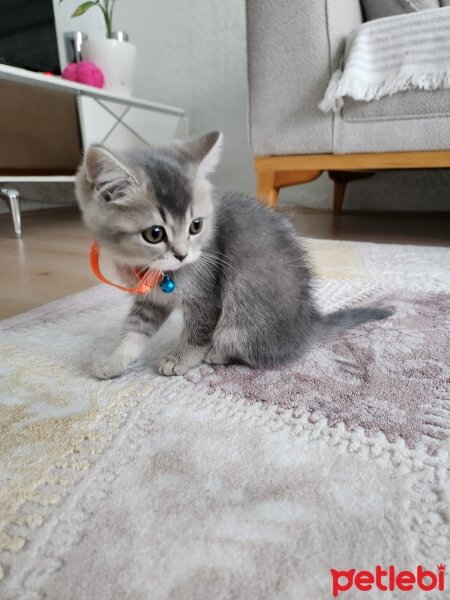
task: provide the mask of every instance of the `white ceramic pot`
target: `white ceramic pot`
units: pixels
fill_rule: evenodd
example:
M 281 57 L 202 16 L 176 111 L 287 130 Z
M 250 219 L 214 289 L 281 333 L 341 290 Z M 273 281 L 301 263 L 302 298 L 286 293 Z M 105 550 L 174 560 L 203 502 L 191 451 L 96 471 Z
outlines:
M 109 91 L 124 95 L 131 95 L 133 91 L 134 75 L 135 75 L 137 51 L 135 45 L 126 41 L 119 41 L 115 39 L 104 39 L 100 40 L 88 40 L 82 43 L 82 54 L 83 60 L 92 62 L 102 70 L 105 80 L 105 84 L 104 88 Z

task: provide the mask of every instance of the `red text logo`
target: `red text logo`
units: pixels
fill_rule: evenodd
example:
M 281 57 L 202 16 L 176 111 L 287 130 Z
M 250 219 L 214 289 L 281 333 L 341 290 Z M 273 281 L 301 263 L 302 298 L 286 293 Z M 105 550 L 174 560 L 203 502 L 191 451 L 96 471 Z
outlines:
M 424 591 L 431 591 L 436 589 L 442 591 L 445 589 L 445 565 L 439 564 L 436 571 L 426 570 L 420 564 L 417 568 L 415 572 L 406 570 L 396 572 L 395 566 L 391 565 L 385 570 L 380 565 L 376 565 L 374 573 L 368 570 L 357 571 L 353 569 L 342 571 L 331 569 L 332 583 L 332 593 L 335 598 L 341 593 L 349 590 L 354 587 L 361 591 L 369 591 L 375 588 L 382 591 L 392 591 L 396 590 L 405 591 L 410 591 L 414 589 L 420 589 Z

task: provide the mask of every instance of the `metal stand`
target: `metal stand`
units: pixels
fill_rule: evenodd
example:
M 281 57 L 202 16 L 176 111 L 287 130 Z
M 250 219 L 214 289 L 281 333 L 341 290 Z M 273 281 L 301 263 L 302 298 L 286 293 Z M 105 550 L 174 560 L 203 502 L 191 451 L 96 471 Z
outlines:
M 17 238 L 21 238 L 21 220 L 19 200 L 20 195 L 18 191 L 14 189 L 10 188 L 0 188 L 0 197 L 2 197 L 7 201 L 12 217 L 14 226 L 15 234 Z

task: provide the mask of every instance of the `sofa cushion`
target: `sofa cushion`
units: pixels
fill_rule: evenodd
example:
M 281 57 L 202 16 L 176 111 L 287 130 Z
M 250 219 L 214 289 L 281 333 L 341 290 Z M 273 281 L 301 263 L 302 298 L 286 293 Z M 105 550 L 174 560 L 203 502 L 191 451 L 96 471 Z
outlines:
M 448 116 L 450 116 L 450 89 L 429 91 L 419 90 L 412 90 L 395 94 L 389 97 L 385 97 L 381 99 L 368 102 L 362 101 L 356 101 L 348 97 L 345 98 L 344 106 L 342 110 L 342 118 L 346 121 L 382 121 L 415 119 Z
M 339 154 L 369 152 L 401 152 L 449 149 L 450 95 L 450 90 L 427 91 L 411 90 L 375 101 L 367 102 L 356 101 L 346 98 L 341 112 L 335 116 L 333 144 L 333 152 Z
M 440 8 L 439 0 L 361 0 L 361 3 L 364 15 L 366 21 L 386 17 L 429 9 Z M 450 5 L 450 0 L 440 0 L 446 2 Z

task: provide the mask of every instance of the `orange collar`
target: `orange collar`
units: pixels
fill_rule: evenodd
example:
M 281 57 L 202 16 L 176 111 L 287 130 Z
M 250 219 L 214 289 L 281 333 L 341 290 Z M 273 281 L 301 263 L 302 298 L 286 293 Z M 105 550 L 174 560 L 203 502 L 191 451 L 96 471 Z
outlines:
M 133 288 L 126 287 L 112 282 L 105 278 L 101 273 L 99 264 L 100 254 L 100 247 L 98 243 L 94 241 L 91 246 L 90 251 L 90 258 L 89 256 L 91 270 L 100 281 L 118 289 L 129 293 L 141 295 L 146 294 L 163 280 L 163 273 L 160 271 L 150 271 L 140 272 L 135 268 L 131 268 L 131 271 L 136 278 L 138 282 L 137 286 Z

